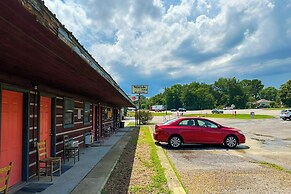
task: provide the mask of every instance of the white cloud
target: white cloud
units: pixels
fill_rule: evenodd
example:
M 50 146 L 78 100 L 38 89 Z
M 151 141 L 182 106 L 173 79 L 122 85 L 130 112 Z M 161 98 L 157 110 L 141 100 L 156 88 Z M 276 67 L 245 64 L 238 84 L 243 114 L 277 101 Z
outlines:
M 92 18 L 88 18 L 85 9 L 81 6 L 83 5 L 72 2 L 68 3 L 58 0 L 45 0 L 45 5 L 49 7 L 57 17 L 58 18 L 60 18 L 62 23 L 65 24 L 66 28 L 73 32 L 76 37 L 80 36 L 84 34 L 84 29 L 89 28 L 92 23 Z
M 125 74 L 122 70 L 130 71 L 134 79 L 148 78 L 157 80 L 155 77 L 179 79 L 183 78 L 193 81 L 197 77 L 203 79 L 210 76 L 214 79 L 227 75 L 252 74 L 253 70 L 264 72 L 269 71 L 281 62 L 286 66 L 286 58 L 290 58 L 290 51 L 291 47 L 288 43 L 291 39 L 291 7 L 287 0 L 278 1 L 270 0 L 243 0 L 239 1 L 219 0 L 181 0 L 172 5 L 167 4 L 168 0 L 123 0 L 90 0 L 86 1 L 80 0 L 44 0 L 49 7 L 74 35 L 76 35 L 94 57 L 112 76 L 118 83 L 126 80 Z M 266 66 L 264 70 L 257 68 L 258 64 Z M 271 62 L 276 59 L 276 63 Z

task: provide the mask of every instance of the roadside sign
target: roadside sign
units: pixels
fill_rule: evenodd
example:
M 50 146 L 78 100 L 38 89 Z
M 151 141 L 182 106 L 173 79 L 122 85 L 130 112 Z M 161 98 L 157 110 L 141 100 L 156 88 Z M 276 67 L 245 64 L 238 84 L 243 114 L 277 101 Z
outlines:
M 148 85 L 132 85 L 132 94 L 148 94 Z

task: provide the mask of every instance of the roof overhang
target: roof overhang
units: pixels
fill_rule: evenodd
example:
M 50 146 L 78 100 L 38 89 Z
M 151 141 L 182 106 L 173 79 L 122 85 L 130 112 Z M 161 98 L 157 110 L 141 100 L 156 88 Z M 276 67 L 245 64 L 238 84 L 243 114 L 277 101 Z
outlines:
M 10 0 L 8 1 L 0 1 L 0 68 L 2 74 L 10 75 L 51 87 L 70 93 L 84 96 L 97 102 L 100 102 L 120 107 L 130 107 L 134 106 L 130 99 L 111 77 L 91 56 L 78 42 L 73 35 L 62 26 L 56 18 L 50 16 L 51 12 L 38 0 L 31 0 L 47 13 L 39 15 L 33 14 L 33 11 L 27 11 L 32 8 L 27 5 L 27 1 Z

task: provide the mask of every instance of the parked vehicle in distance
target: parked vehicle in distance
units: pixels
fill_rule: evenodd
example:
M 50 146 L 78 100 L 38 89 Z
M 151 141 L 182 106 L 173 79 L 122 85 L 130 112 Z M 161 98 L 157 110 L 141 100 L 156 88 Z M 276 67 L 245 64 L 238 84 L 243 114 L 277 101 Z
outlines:
M 227 110 L 231 110 L 235 109 L 235 105 L 233 104 L 229 107 L 225 107 L 222 109 Z
M 171 109 L 171 112 L 176 112 L 178 110 L 176 109 Z
M 153 105 L 151 106 L 150 107 L 150 111 L 160 112 L 161 111 L 165 111 L 166 109 L 167 108 L 163 105 Z
M 291 120 L 291 109 L 284 109 L 286 110 L 282 110 L 280 114 L 280 118 L 284 120 L 288 119 Z
M 186 109 L 184 108 L 179 108 L 178 111 L 181 112 L 186 112 Z
M 219 109 L 214 109 L 210 112 L 212 112 L 212 114 L 223 114 L 224 111 Z
M 183 144 L 222 144 L 229 148 L 234 148 L 240 144 L 245 143 L 245 137 L 240 130 L 234 128 L 223 126 L 215 122 L 205 118 L 195 117 L 180 117 L 168 121 L 162 124 L 155 124 L 155 130 L 153 134 L 154 139 L 158 142 L 167 142 L 171 147 L 176 148 L 180 147 Z

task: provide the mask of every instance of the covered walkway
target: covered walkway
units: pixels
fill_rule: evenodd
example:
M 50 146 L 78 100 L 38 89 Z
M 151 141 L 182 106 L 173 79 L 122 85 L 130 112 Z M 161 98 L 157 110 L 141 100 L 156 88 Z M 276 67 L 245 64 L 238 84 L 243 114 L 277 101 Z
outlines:
M 126 134 L 135 128 L 126 127 L 120 129 L 110 137 L 106 138 L 102 144 L 94 144 L 91 146 L 84 148 L 80 150 L 80 161 L 73 164 L 73 159 L 70 159 L 70 163 L 66 162 L 63 166 L 66 171 L 60 176 L 54 176 L 52 183 L 49 177 L 42 177 L 40 181 L 37 181 L 37 179 L 29 181 L 23 185 L 17 187 L 11 188 L 10 193 L 21 194 L 29 194 L 38 192 L 50 194 L 53 193 L 63 194 L 72 193 L 99 193 L 102 189 L 106 182 L 119 157 L 127 143 L 129 138 Z

